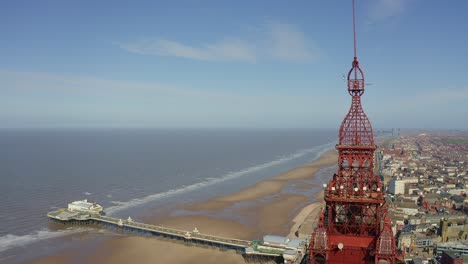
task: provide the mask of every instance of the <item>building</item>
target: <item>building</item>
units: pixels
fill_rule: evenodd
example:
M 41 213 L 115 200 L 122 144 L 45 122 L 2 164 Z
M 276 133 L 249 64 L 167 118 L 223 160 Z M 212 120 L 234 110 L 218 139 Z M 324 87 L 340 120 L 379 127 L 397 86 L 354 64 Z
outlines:
M 407 178 L 403 178 L 393 177 L 390 181 L 388 187 L 388 192 L 395 195 L 398 194 L 407 194 L 405 190 L 406 184 L 411 183 L 418 183 L 418 178 L 413 177 Z
M 441 241 L 444 242 L 456 240 L 464 240 L 468 239 L 468 226 L 466 223 L 466 216 L 462 215 L 452 215 L 452 217 L 445 217 L 440 220 L 439 230 L 439 234 L 441 237 Z
M 404 232 L 406 231 L 401 231 L 398 237 L 398 248 L 407 252 L 408 252 L 408 249 L 414 246 L 414 242 L 415 238 L 414 234 L 410 231 Z
M 460 241 L 456 241 L 441 243 L 437 244 L 436 250 L 437 254 L 439 254 L 441 255 L 443 251 L 445 251 L 449 250 L 453 252 L 462 254 L 463 255 L 468 255 L 468 240 L 458 240 Z
M 468 255 L 465 255 L 465 256 L 460 253 L 455 252 L 450 250 L 446 250 L 442 252 L 442 254 L 440 262 L 442 264 L 461 264 L 468 263 Z
M 86 200 L 75 201 L 71 203 L 68 204 L 68 210 L 72 212 L 86 212 L 90 213 L 99 214 L 103 212 L 103 207 L 100 205 L 96 203 L 92 203 L 85 199 Z
M 416 237 L 416 247 L 421 248 L 432 248 L 433 246 L 434 241 L 433 240 L 434 238 L 430 236 L 427 236 L 423 234 L 417 232 L 415 233 Z

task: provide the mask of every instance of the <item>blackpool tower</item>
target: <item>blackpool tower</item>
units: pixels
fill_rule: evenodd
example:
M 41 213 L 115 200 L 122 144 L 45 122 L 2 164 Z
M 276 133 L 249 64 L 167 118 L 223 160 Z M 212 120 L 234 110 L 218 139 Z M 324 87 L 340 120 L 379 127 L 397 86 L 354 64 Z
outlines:
M 339 156 L 338 161 L 338 171 L 333 176 L 328 185 L 324 185 L 324 198 L 326 205 L 320 214 L 318 224 L 311 236 L 309 247 L 310 263 L 396 263 L 396 251 L 395 240 L 387 214 L 384 191 L 379 175 L 374 174 L 374 152 L 376 148 L 374 142 L 372 126 L 368 118 L 362 109 L 361 100 L 365 90 L 364 74 L 358 61 L 356 50 L 355 1 L 353 0 L 354 57 L 351 68 L 347 76 L 347 89 L 351 99 L 351 106 L 340 127 L 337 148 Z

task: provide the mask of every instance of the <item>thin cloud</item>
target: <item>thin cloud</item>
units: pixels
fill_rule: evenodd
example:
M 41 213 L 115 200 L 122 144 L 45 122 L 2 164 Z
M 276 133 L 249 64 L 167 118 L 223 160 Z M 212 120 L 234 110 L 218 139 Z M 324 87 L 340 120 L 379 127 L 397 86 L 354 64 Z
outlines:
M 430 90 L 420 93 L 403 96 L 387 95 L 389 100 L 375 104 L 376 101 L 373 102 L 373 107 L 381 114 L 385 114 L 392 113 L 393 115 L 397 114 L 401 114 L 405 115 L 409 113 L 415 114 L 422 117 L 431 115 L 435 113 L 441 113 L 448 114 L 449 112 L 447 109 L 451 107 L 463 106 L 468 103 L 468 88 L 444 88 L 446 89 L 434 90 Z M 419 112 L 423 110 L 425 112 Z
M 309 61 L 315 58 L 319 53 L 316 51 L 314 52 L 310 44 L 308 46 L 304 33 L 300 31 L 292 25 L 286 24 L 272 24 L 270 28 L 269 34 L 271 39 L 271 44 L 270 53 L 273 58 L 281 60 L 299 62 Z
M 415 106 L 426 106 L 430 107 L 441 106 L 445 106 L 456 103 L 468 101 L 468 89 L 444 89 L 442 90 L 435 90 L 427 91 L 424 93 L 413 97 L 408 100 L 404 101 L 404 104 L 414 107 Z
M 269 23 L 263 28 L 262 33 L 255 38 L 248 41 L 238 38 L 226 38 L 221 41 L 213 43 L 206 43 L 200 46 L 195 46 L 172 40 L 159 38 L 153 39 L 147 38 L 124 43 L 117 43 L 122 49 L 132 53 L 148 55 L 174 57 L 181 58 L 204 61 L 232 61 L 254 63 L 260 60 L 278 60 L 292 62 L 306 62 L 315 60 L 320 56 L 321 52 L 318 48 L 312 41 L 308 41 L 304 33 L 292 25 L 279 23 Z
M 404 12 L 407 7 L 407 0 L 376 0 L 372 1 L 368 9 L 368 14 L 369 24 L 373 24 L 379 22 L 380 22 L 396 17 L 400 15 Z
M 239 61 L 252 63 L 256 61 L 256 56 L 253 48 L 249 46 L 249 44 L 241 40 L 235 39 L 226 39 L 220 42 L 212 44 L 207 44 L 201 47 L 194 47 L 175 41 L 163 39 L 142 39 L 137 41 L 126 43 L 121 43 L 120 46 L 123 49 L 133 53 L 148 55 L 166 56 L 198 60 L 207 61 Z
M 436 128 L 456 128 L 467 129 L 466 119 L 467 113 L 466 106 L 468 103 L 468 88 L 445 88 L 443 89 L 431 90 L 406 96 L 402 98 L 400 97 L 392 98 L 382 103 L 376 108 L 377 114 L 382 118 L 377 118 L 382 125 L 387 126 L 391 123 L 391 126 L 421 127 Z
M 3 95 L 0 99 L 0 127 L 21 127 L 114 126 L 193 127 L 246 126 L 278 126 L 286 124 L 296 126 L 304 123 L 312 117 L 322 118 L 318 112 L 310 108 L 311 104 L 316 106 L 325 105 L 330 98 L 320 96 L 279 94 L 274 92 L 266 97 L 261 94 L 247 94 L 237 91 L 226 92 L 180 87 L 154 82 L 140 82 L 103 79 L 86 76 L 33 72 L 21 72 L 0 70 L 0 91 Z M 288 107 L 278 107 L 280 105 Z

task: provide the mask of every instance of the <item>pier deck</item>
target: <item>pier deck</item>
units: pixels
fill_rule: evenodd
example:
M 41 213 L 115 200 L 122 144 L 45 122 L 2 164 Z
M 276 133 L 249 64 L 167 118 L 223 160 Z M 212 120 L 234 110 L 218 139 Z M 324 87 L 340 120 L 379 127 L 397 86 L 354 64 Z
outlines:
M 284 248 L 267 246 L 269 249 L 259 249 L 252 241 L 223 237 L 200 233 L 197 229 L 190 231 L 180 230 L 163 226 L 153 225 L 137 222 L 130 219 L 125 220 L 94 213 L 71 211 L 67 209 L 60 209 L 47 214 L 48 218 L 56 222 L 64 224 L 76 224 L 80 225 L 93 224 L 101 225 L 112 228 L 135 233 L 164 237 L 182 241 L 186 243 L 191 243 L 211 246 L 225 250 L 226 249 L 234 250 L 244 256 L 259 260 L 274 259 L 283 263 L 285 254 L 290 254 L 291 248 Z M 305 250 L 296 249 L 296 256 L 289 256 L 296 260 L 288 263 L 300 263 L 305 252 Z
M 166 227 L 141 223 L 130 220 L 124 220 L 103 215 L 78 212 L 72 212 L 65 209 L 61 209 L 47 214 L 50 219 L 63 223 L 80 224 L 101 224 L 118 228 L 129 231 L 135 231 L 160 236 L 164 236 L 181 240 L 197 242 L 207 242 L 213 244 L 219 244 L 231 249 L 235 249 L 244 250 L 252 245 L 253 242 L 239 239 L 228 238 L 204 234 L 194 231 L 187 231 Z

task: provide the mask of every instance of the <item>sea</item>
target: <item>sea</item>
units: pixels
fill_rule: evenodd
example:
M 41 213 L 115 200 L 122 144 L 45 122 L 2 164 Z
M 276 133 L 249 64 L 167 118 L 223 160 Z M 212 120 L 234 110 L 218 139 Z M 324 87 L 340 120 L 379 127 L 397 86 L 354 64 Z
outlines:
M 125 218 L 130 214 L 135 220 L 146 214 L 146 208 L 162 207 L 183 202 L 204 200 L 239 190 L 255 183 L 316 159 L 323 153 L 336 145 L 337 131 L 329 129 L 2 129 L 0 135 L 0 263 L 21 263 L 42 254 L 52 254 L 54 249 L 62 248 L 64 243 L 73 243 L 73 239 L 56 242 L 58 238 L 66 236 L 78 236 L 87 229 L 78 227 L 51 230 L 47 212 L 64 207 L 71 201 L 86 199 L 98 202 L 104 206 L 108 215 Z

